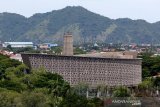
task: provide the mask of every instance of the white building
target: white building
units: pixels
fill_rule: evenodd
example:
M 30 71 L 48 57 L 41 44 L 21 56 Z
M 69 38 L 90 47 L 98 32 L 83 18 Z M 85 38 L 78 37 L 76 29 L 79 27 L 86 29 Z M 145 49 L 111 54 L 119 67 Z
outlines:
M 23 62 L 22 59 L 21 54 L 13 54 L 9 56 L 11 57 L 9 58 L 17 60 L 21 62 Z
M 8 47 L 6 46 L 11 45 L 11 47 L 16 48 L 29 47 L 33 47 L 33 42 L 4 42 L 3 47 Z

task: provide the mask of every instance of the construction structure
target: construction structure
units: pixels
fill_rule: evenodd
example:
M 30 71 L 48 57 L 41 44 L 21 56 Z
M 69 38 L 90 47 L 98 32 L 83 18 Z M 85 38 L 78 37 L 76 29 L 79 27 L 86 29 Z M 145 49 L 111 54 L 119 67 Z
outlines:
M 65 35 L 64 38 L 64 46 L 63 55 L 56 55 L 36 54 L 22 54 L 22 56 L 23 62 L 27 65 L 32 69 L 44 68 L 48 71 L 53 73 L 57 73 L 61 75 L 65 80 L 69 82 L 71 86 L 74 86 L 79 84 L 80 83 L 86 84 L 90 87 L 96 87 L 100 85 L 104 85 L 112 87 L 113 86 L 121 86 L 121 85 L 130 87 L 135 86 L 137 86 L 142 80 L 142 76 L 141 59 L 135 58 L 135 54 L 134 57 L 107 57 L 103 56 L 99 57 L 100 55 L 101 54 L 93 55 L 84 55 L 74 56 L 73 53 L 73 42 L 72 35 Z
M 73 38 L 71 33 L 66 33 L 64 36 L 64 42 L 62 55 L 69 56 L 73 56 Z

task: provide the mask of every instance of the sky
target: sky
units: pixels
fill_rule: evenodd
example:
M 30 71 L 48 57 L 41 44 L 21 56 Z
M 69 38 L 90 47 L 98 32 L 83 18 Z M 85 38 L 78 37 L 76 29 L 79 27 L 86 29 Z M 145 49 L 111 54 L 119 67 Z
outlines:
M 143 19 L 151 23 L 155 22 L 160 21 L 160 0 L 0 0 L 0 13 L 5 12 L 15 13 L 20 14 L 24 16 L 29 17 L 36 13 L 42 13 L 49 12 L 53 10 L 56 10 L 61 9 L 67 6 L 81 6 L 91 11 L 110 18 L 112 19 L 123 18 L 130 18 L 135 20 L 138 19 Z

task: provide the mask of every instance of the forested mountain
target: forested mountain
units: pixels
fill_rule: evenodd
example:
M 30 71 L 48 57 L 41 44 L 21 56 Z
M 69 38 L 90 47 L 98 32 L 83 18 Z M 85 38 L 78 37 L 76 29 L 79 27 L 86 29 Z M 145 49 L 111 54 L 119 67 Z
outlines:
M 42 42 L 48 42 L 61 43 L 65 32 L 72 32 L 72 33 L 74 37 L 74 43 L 78 43 L 76 44 L 83 43 L 91 42 L 120 43 L 160 43 L 160 22 L 154 23 L 149 23 L 144 20 L 133 20 L 125 18 L 118 19 L 114 20 L 89 11 L 86 9 L 82 7 L 78 6 L 79 7 L 67 7 L 63 9 L 59 10 L 55 10 L 51 12 L 40 14 L 36 14 L 31 17 L 27 18 L 23 16 L 17 14 L 9 13 L 1 13 L 0 16 L 0 41 L 32 41 L 37 43 Z

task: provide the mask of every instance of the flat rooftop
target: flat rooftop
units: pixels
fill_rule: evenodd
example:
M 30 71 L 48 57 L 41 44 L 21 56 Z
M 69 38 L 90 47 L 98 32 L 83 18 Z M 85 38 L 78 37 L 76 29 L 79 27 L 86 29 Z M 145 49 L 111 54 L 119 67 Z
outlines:
M 125 58 L 111 57 L 106 57 L 94 56 L 90 56 L 85 54 L 83 55 L 75 55 L 71 56 L 59 55 L 47 54 L 33 53 L 20 53 L 23 55 L 30 55 L 43 56 L 48 56 L 61 57 L 68 57 L 79 58 L 83 58 L 96 59 L 108 59 L 115 60 L 113 59 L 117 60 L 115 59 L 120 60 L 141 60 L 141 58 Z
M 113 58 L 126 59 L 136 59 L 137 58 L 137 54 L 139 53 L 135 52 L 123 51 L 125 52 L 107 52 L 93 53 L 87 54 L 73 55 L 75 56 L 88 57 L 93 57 L 106 58 Z

